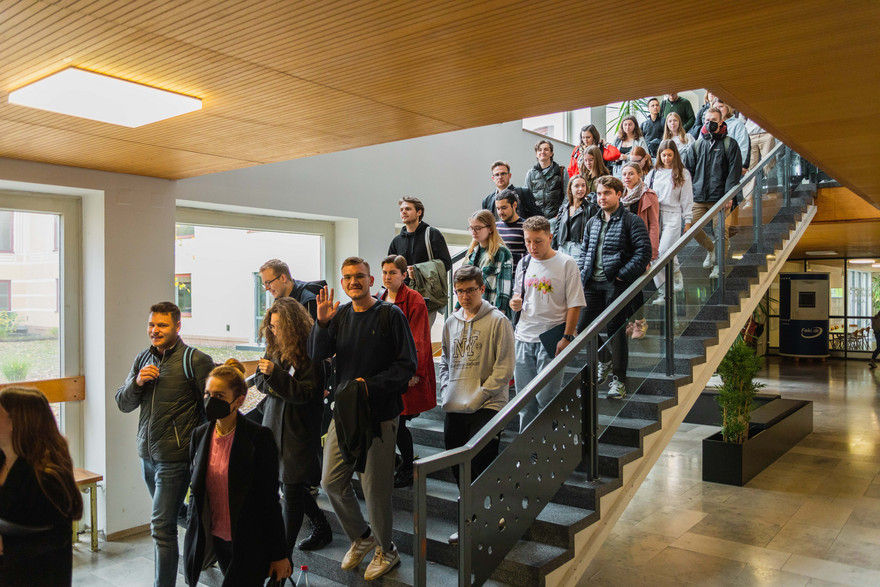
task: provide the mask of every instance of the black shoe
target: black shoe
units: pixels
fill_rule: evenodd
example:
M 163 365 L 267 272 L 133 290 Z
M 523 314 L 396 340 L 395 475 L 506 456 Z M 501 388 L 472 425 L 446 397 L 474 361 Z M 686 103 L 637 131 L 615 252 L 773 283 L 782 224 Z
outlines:
M 405 470 L 401 469 L 395 474 L 394 479 L 394 487 L 397 488 L 412 487 L 413 483 L 413 474 L 412 470 Z
M 332 531 L 328 523 L 325 518 L 322 522 L 312 523 L 312 530 L 309 536 L 301 541 L 296 548 L 305 551 L 319 550 L 330 544 L 333 538 Z

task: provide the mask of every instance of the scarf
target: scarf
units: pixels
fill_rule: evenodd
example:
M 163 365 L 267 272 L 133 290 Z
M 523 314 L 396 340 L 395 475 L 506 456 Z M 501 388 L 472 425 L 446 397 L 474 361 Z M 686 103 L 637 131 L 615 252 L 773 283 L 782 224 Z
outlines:
M 625 192 L 620 201 L 621 204 L 628 207 L 640 201 L 645 187 L 644 182 L 640 182 L 633 190 L 625 189 Z

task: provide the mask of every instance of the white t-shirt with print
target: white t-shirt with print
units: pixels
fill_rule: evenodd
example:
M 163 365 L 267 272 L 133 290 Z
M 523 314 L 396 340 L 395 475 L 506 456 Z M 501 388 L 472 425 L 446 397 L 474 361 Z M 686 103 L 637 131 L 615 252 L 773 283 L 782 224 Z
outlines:
M 514 293 L 519 293 L 523 299 L 523 309 L 515 331 L 515 340 L 532 343 L 539 342 L 541 334 L 564 322 L 569 308 L 585 306 L 585 298 L 576 261 L 564 253 L 556 252 L 555 256 L 542 261 L 530 258 L 525 279 L 525 292 L 523 292 L 523 262 L 518 263 L 514 284 Z

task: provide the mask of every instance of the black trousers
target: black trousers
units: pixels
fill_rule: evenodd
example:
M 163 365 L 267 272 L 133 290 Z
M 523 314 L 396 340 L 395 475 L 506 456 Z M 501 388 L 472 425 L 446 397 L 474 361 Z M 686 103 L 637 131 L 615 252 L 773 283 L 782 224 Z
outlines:
M 284 521 L 287 551 L 289 556 L 293 551 L 302 525 L 304 514 L 315 523 L 326 522 L 324 514 L 319 507 L 307 484 L 301 483 L 297 484 L 282 484 L 283 495 L 282 504 L 282 513 Z
M 396 445 L 401 457 L 401 461 L 400 470 L 404 472 L 411 472 L 413 468 L 414 453 L 412 436 L 406 425 L 406 423 L 414 418 L 414 415 L 405 416 L 401 415 L 399 421 L 397 433 Z
M 472 413 L 445 413 L 444 436 L 446 450 L 462 446 L 467 442 L 487 423 L 498 413 L 494 410 L 484 408 Z M 471 472 L 472 480 L 477 478 L 493 461 L 498 455 L 501 439 L 497 436 L 471 460 Z M 459 481 L 459 467 L 452 467 L 453 473 L 457 482 Z
M 605 362 L 612 361 L 612 374 L 625 384 L 628 365 L 628 343 L 626 334 L 623 327 L 630 316 L 629 306 L 611 319 L 607 326 L 604 340 L 600 337 L 599 361 Z M 578 332 L 580 332 L 592 323 L 628 286 L 620 282 L 614 282 L 589 280 L 585 288 L 586 306 L 579 317 Z M 606 342 L 610 338 L 610 345 Z

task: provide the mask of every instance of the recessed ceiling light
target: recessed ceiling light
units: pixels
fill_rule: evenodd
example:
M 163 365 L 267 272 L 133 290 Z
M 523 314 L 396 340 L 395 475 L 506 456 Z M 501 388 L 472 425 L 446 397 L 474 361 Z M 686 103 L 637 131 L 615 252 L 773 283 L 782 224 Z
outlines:
M 839 254 L 835 251 L 808 251 L 804 254 L 814 256 L 831 256 Z
M 871 264 L 875 263 L 875 259 L 850 259 L 849 262 L 851 264 Z
M 137 127 L 201 109 L 201 99 L 73 67 L 69 67 L 11 92 L 8 98 L 9 103 L 128 127 Z

